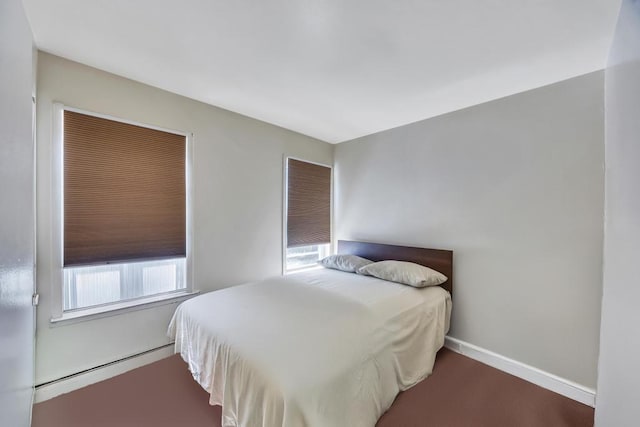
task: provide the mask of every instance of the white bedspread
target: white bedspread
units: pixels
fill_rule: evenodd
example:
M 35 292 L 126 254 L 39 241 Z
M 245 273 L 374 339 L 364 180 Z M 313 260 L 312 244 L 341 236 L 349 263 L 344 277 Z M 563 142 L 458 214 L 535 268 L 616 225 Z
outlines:
M 449 293 L 439 287 L 418 289 L 365 276 L 325 269 L 319 269 L 211 292 L 186 301 L 178 307 L 167 332 L 198 383 L 210 393 L 210 404 L 222 405 L 222 425 L 247 427 L 358 426 L 374 426 L 380 416 L 389 408 L 398 392 L 407 389 L 431 373 L 437 351 L 442 347 L 449 324 L 451 305 Z

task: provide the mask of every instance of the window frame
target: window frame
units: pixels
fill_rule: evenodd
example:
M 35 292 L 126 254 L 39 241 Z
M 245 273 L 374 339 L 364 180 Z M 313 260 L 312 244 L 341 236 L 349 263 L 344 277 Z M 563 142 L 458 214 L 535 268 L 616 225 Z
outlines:
M 290 159 L 330 168 L 330 229 L 331 241 L 329 242 L 328 255 L 335 253 L 334 236 L 334 170 L 333 165 L 326 164 L 321 162 L 317 162 L 302 158 L 285 154 L 283 157 L 283 211 L 282 234 L 282 257 L 281 274 L 286 275 L 321 267 L 314 265 L 292 269 L 287 269 L 287 253 L 288 237 L 287 233 L 288 215 L 288 160 Z
M 128 311 L 145 308 L 163 303 L 170 303 L 174 300 L 187 297 L 199 292 L 193 288 L 193 261 L 192 250 L 193 246 L 192 173 L 193 149 L 193 133 L 160 127 L 74 107 L 57 102 L 53 102 L 51 186 L 51 239 L 52 260 L 50 273 L 52 302 L 50 323 L 56 323 L 86 317 L 101 317 L 118 314 L 124 310 Z M 186 145 L 185 161 L 186 235 L 186 288 L 179 290 L 95 306 L 66 310 L 64 308 L 64 229 L 64 111 L 70 111 L 151 129 L 184 136 Z

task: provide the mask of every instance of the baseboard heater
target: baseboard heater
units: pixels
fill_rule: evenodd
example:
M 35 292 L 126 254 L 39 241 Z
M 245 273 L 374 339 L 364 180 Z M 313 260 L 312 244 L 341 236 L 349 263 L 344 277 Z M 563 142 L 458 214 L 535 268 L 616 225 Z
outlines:
M 170 343 L 165 345 L 160 346 L 87 369 L 52 380 L 35 385 L 35 403 L 53 398 L 61 394 L 67 393 L 86 386 L 121 374 L 128 371 L 170 356 L 173 354 L 174 343 Z

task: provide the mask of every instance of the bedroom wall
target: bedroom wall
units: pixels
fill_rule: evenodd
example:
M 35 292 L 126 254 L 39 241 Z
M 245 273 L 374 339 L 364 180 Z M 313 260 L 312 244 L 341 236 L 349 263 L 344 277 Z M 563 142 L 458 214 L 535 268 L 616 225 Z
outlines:
M 638 165 L 640 157 L 640 0 L 625 0 L 622 5 L 605 76 L 606 135 L 605 146 L 606 172 L 604 271 L 601 337 L 598 384 L 598 395 L 595 414 L 597 426 L 636 426 L 640 417 L 640 407 L 638 403 L 638 385 L 640 381 L 640 374 L 636 366 L 640 356 L 640 334 L 636 331 L 640 321 L 638 305 L 640 298 L 638 253 L 640 255 L 640 199 L 639 195 L 640 171 Z
M 34 376 L 34 309 L 32 305 L 32 295 L 34 291 L 34 261 L 35 217 L 34 188 L 33 96 L 35 79 L 33 38 L 21 1 L 17 0 L 2 0 L 0 4 L 0 241 L 0 424 L 4 426 L 24 427 L 30 424 L 31 407 Z
M 49 321 L 52 312 L 50 278 L 52 273 L 51 246 L 51 139 L 52 103 L 56 101 L 72 106 L 167 128 L 194 132 L 193 196 L 194 236 L 194 277 L 196 290 L 207 291 L 281 273 L 283 158 L 285 154 L 329 164 L 333 161 L 333 146 L 290 131 L 160 90 L 45 53 L 41 53 L 38 66 L 37 139 L 37 168 L 38 286 L 42 300 L 37 311 L 37 342 L 36 385 L 167 344 L 166 327 L 177 304 L 170 304 L 82 322 L 52 326 Z
M 451 336 L 590 387 L 595 387 L 601 295 L 603 220 L 603 72 L 598 72 L 337 145 L 335 152 L 337 238 L 376 241 L 454 250 L 454 306 Z

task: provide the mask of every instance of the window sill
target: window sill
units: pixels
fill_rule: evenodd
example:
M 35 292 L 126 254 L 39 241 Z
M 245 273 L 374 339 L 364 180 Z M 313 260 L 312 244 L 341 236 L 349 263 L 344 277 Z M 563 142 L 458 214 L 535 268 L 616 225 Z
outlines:
M 284 272 L 284 275 L 288 275 L 315 270 L 321 269 L 325 267 L 316 264 L 315 265 L 311 265 L 306 267 L 302 267 L 295 269 L 289 270 Z
M 89 320 L 118 315 L 134 311 L 170 304 L 177 304 L 199 293 L 199 291 L 182 291 L 172 293 L 157 295 L 125 301 L 89 308 L 63 312 L 62 316 L 50 319 L 50 326 L 60 326 Z

